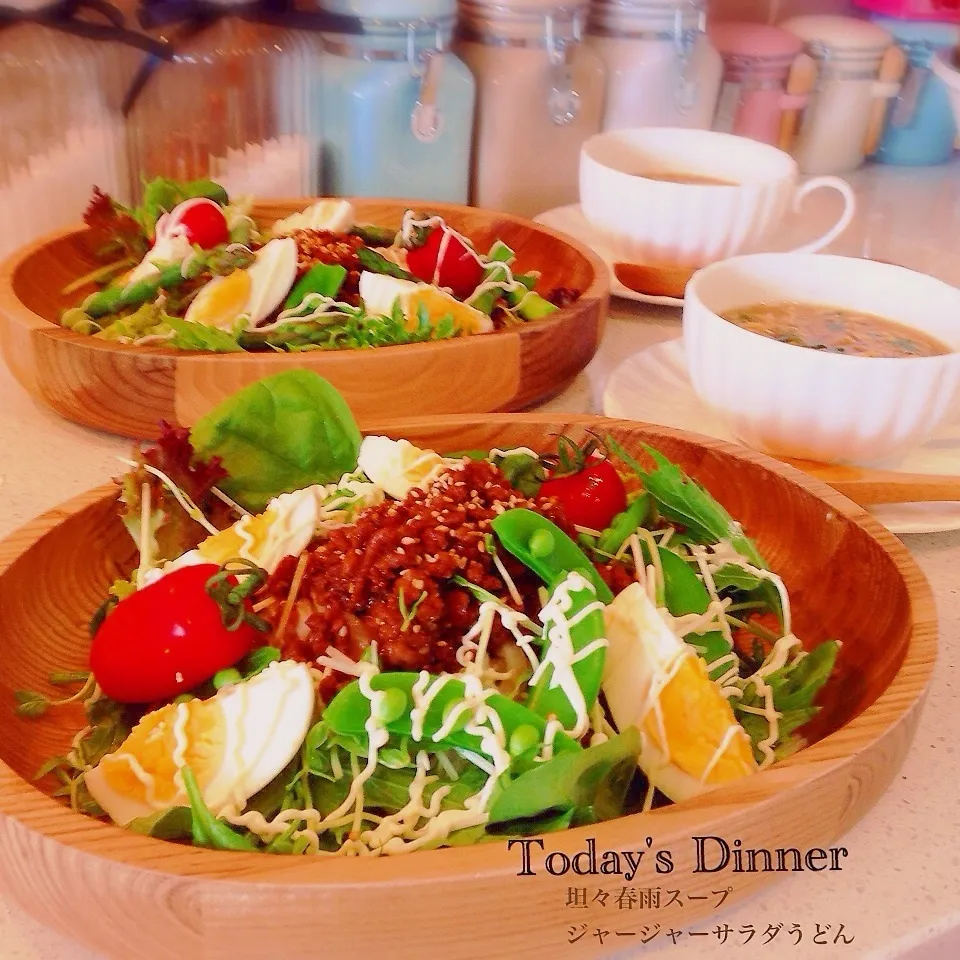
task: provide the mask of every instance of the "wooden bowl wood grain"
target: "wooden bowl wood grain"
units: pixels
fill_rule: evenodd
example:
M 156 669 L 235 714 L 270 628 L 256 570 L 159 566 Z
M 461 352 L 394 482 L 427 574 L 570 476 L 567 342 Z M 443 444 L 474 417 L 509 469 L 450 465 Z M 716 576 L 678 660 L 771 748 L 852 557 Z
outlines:
M 529 414 L 512 416 L 452 417 L 390 424 L 377 430 L 440 450 L 543 445 L 557 431 L 576 436 L 588 427 L 613 435 L 630 450 L 647 441 L 677 461 L 739 518 L 790 590 L 797 632 L 808 645 L 836 636 L 844 640 L 835 675 L 821 697 L 822 713 L 807 732 L 813 744 L 774 768 L 686 803 L 546 837 L 544 850 L 532 847 L 534 876 L 521 876 L 521 850 L 503 842 L 389 858 L 301 858 L 212 852 L 141 837 L 70 811 L 29 781 L 42 761 L 66 747 L 80 718 L 53 710 L 39 720 L 18 719 L 11 708 L 14 689 L 46 689 L 50 670 L 84 668 L 88 641 L 86 623 L 111 582 L 134 564 L 132 544 L 117 519 L 112 487 L 90 491 L 30 523 L 0 545 L 0 888 L 39 920 L 111 956 L 127 958 L 246 957 L 539 958 L 597 955 L 601 946 L 569 945 L 567 891 L 572 887 L 681 889 L 685 904 L 620 915 L 621 929 L 637 930 L 652 920 L 681 928 L 715 910 L 714 890 L 730 888 L 729 904 L 756 892 L 783 873 L 695 872 L 695 837 L 720 837 L 743 848 L 827 848 L 863 816 L 888 786 L 909 749 L 936 654 L 936 617 L 929 587 L 906 549 L 864 511 L 817 480 L 745 448 L 648 425 L 595 418 Z M 598 851 L 628 850 L 646 853 L 635 878 L 552 876 L 543 868 L 546 854 L 587 851 L 590 838 Z M 655 852 L 670 851 L 674 870 L 666 875 L 655 872 Z M 863 869 L 837 853 L 840 869 Z
M 56 232 L 23 249 L 0 266 L 0 345 L 10 368 L 24 389 L 65 417 L 83 425 L 134 438 L 156 438 L 160 419 L 188 427 L 222 400 L 256 380 L 288 368 L 309 368 L 329 380 L 345 397 L 360 423 L 381 417 L 386 409 L 395 417 L 518 410 L 542 402 L 566 388 L 595 355 L 602 336 L 609 303 L 609 271 L 591 250 L 575 241 L 544 226 L 506 214 L 437 202 L 352 199 L 359 221 L 397 228 L 407 207 L 438 213 L 485 251 L 498 238 L 514 248 L 520 270 L 541 270 L 540 291 L 566 286 L 581 291 L 580 299 L 546 318 L 495 333 L 423 344 L 331 352 L 219 354 L 120 344 L 74 333 L 55 322 L 64 308 L 77 305 L 82 296 L 63 297 L 62 289 L 97 266 L 88 231 L 78 227 Z M 253 215 L 264 226 L 313 202 L 307 198 L 257 205 Z

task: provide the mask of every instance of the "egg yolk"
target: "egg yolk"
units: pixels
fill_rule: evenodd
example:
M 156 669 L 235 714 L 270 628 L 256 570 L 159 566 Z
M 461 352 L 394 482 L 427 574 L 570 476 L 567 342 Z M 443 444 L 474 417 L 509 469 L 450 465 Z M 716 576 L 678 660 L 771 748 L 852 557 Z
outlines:
M 242 555 L 256 563 L 257 548 L 263 546 L 268 538 L 271 527 L 277 519 L 275 511 L 268 510 L 261 514 L 246 516 L 231 527 L 209 537 L 201 543 L 197 549 L 201 556 L 207 561 L 221 565 L 227 561 Z
M 685 656 L 677 670 L 661 691 L 658 700 L 659 707 L 649 711 L 643 723 L 644 733 L 677 767 L 699 780 L 709 766 L 728 731 L 736 722 L 732 709 L 716 685 L 711 681 L 701 660 L 695 656 Z M 749 738 L 741 728 L 727 742 L 704 782 L 718 784 L 738 779 L 755 771 L 756 767 Z M 696 718 L 696 725 L 691 727 L 691 718 Z
M 247 270 L 236 270 L 226 276 L 215 278 L 202 288 L 188 309 L 186 319 L 211 327 L 229 327 L 248 309 L 253 285 Z
M 409 293 L 405 311 L 408 329 L 416 329 L 418 322 L 418 308 L 421 304 L 425 308 L 433 326 L 446 315 L 452 315 L 456 328 L 461 332 L 467 334 L 487 332 L 492 329 L 492 322 L 488 316 L 468 305 L 431 286 L 422 286 Z
M 105 781 L 116 793 L 150 805 L 170 805 L 181 791 L 174 778 L 180 766 L 188 766 L 194 774 L 202 791 L 221 767 L 225 752 L 226 734 L 222 709 L 215 701 L 192 700 L 181 704 L 169 704 L 144 716 L 118 750 L 102 759 L 100 765 Z

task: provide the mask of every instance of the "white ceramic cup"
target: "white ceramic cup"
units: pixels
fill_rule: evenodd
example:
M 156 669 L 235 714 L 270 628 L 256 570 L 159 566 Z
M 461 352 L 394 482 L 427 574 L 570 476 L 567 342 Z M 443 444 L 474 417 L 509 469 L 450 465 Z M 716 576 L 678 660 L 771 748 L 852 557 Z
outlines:
M 608 244 L 625 261 L 698 267 L 738 254 L 748 245 L 755 248 L 779 225 L 789 211 L 797 212 L 804 197 L 815 189 L 830 188 L 841 192 L 845 202 L 843 213 L 833 227 L 817 239 L 797 248 L 796 252 L 814 252 L 828 245 L 848 227 L 855 213 L 855 195 L 845 180 L 831 176 L 817 177 L 799 185 L 799 168 L 791 156 L 775 147 L 743 137 L 712 131 L 675 128 L 645 128 L 606 132 L 588 139 L 582 147 L 580 166 L 580 200 L 584 217 L 604 234 Z M 693 174 L 732 182 L 728 186 L 668 182 L 646 178 L 644 174 Z
M 921 273 L 882 262 L 821 254 L 772 253 L 735 257 L 699 270 L 688 283 L 683 311 L 683 338 L 689 377 L 696 393 L 723 418 L 738 441 L 771 454 L 836 463 L 874 464 L 905 453 L 928 438 L 957 403 L 960 374 L 960 289 Z M 745 329 L 721 318 L 728 311 L 756 304 L 790 301 L 846 308 L 877 315 L 934 336 L 954 352 L 932 357 L 876 358 L 830 353 L 785 343 Z

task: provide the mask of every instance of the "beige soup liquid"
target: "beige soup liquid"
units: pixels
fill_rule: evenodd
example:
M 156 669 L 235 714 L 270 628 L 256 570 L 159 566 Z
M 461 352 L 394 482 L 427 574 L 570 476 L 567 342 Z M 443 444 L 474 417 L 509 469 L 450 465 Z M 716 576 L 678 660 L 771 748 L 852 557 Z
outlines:
M 739 186 L 736 181 L 721 179 L 709 176 L 691 173 L 659 172 L 635 171 L 632 175 L 655 181 L 680 184 L 710 186 Z
M 605 69 L 601 58 L 578 40 L 587 5 L 517 4 L 460 0 L 462 25 L 456 51 L 476 76 L 477 106 L 470 201 L 476 205 L 530 217 L 551 208 L 576 202 L 579 195 L 579 159 L 582 142 L 601 130 Z

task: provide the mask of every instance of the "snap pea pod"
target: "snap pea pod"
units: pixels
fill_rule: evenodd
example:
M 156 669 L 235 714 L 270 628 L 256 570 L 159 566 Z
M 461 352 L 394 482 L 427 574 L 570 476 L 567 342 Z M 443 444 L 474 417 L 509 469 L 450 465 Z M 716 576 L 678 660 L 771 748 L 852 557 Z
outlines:
M 327 298 L 333 298 L 338 294 L 347 275 L 346 269 L 340 265 L 334 264 L 316 263 L 297 281 L 284 303 L 283 310 L 298 308 L 307 296 L 315 293 Z
M 423 720 L 423 738 L 418 745 L 429 750 L 440 751 L 453 747 L 483 754 L 480 737 L 463 731 L 463 722 L 456 723 L 452 731 L 436 742 L 432 738 L 443 726 L 451 711 L 466 699 L 466 687 L 460 679 L 452 678 L 447 680 L 432 698 Z M 519 753 L 538 743 L 542 743 L 546 729 L 546 721 L 542 716 L 499 694 L 493 694 L 484 702 L 496 713 L 503 727 L 505 742 L 511 754 Z M 389 672 L 376 675 L 370 682 L 371 689 L 388 693 L 388 714 L 382 718 L 386 730 L 393 736 L 412 737 L 413 687 L 421 675 L 416 673 Z M 362 737 L 371 712 L 371 702 L 360 689 L 358 681 L 354 681 L 339 691 L 324 711 L 323 718 L 333 732 L 339 736 Z M 576 741 L 559 731 L 553 740 L 555 752 L 581 749 Z M 436 682 L 437 677 L 431 676 L 430 683 Z
M 537 513 L 521 508 L 505 512 L 491 521 L 492 528 L 503 546 L 540 576 L 549 587 L 553 598 L 573 571 L 588 580 L 591 588 L 578 590 L 568 588 L 570 604 L 562 616 L 568 621 L 570 642 L 575 656 L 606 635 L 602 608 L 585 613 L 589 605 L 599 600 L 602 605 L 612 602 L 612 594 L 586 556 L 555 524 Z M 531 684 L 527 707 L 545 717 L 554 716 L 570 731 L 583 722 L 577 698 L 564 690 L 563 676 L 557 677 L 558 663 L 552 653 L 548 635 L 544 636 L 541 665 L 547 664 Z M 599 694 L 606 654 L 602 646 L 568 666 L 583 698 L 583 706 L 589 712 Z
M 668 549 L 661 547 L 658 552 L 664 579 L 664 602 L 669 612 L 676 617 L 692 614 L 702 614 L 706 612 L 711 598 L 705 586 L 693 569 L 682 557 Z M 684 638 L 687 643 L 698 648 L 701 657 L 709 666 L 732 652 L 732 647 L 721 631 L 712 631 L 705 633 L 691 633 Z M 726 664 L 709 671 L 711 678 L 716 679 L 730 668 Z
M 491 526 L 504 548 L 537 574 L 548 585 L 552 585 L 559 575 L 577 571 L 591 582 L 597 590 L 597 599 L 606 604 L 612 603 L 613 595 L 593 565 L 572 539 L 554 524 L 541 515 L 525 508 L 516 508 L 505 512 L 492 520 Z
M 555 717 L 567 730 L 585 729 L 587 714 L 594 704 L 599 694 L 606 654 L 605 646 L 599 646 L 585 656 L 569 665 L 557 662 L 555 646 L 550 637 L 552 630 L 561 629 L 560 625 L 552 626 L 549 622 L 545 624 L 544 645 L 541 652 L 541 673 L 530 683 L 526 707 L 545 717 Z M 602 607 L 586 613 L 587 608 L 598 600 L 592 585 L 579 591 L 565 586 L 568 574 L 563 573 L 556 579 L 552 592 L 554 598 L 558 589 L 566 589 L 570 600 L 569 608 L 561 615 L 567 620 L 570 642 L 574 656 L 578 655 L 593 643 L 605 637 L 605 625 Z M 571 674 L 583 700 L 582 707 L 576 691 L 570 692 L 564 685 L 564 674 L 569 678 Z
M 139 306 L 155 297 L 161 289 L 166 289 L 177 285 L 184 280 L 179 263 L 165 265 L 159 269 L 159 273 L 155 273 L 131 284 L 110 286 L 89 296 L 82 305 L 81 309 L 92 319 L 115 313 L 127 308 Z
M 597 549 L 607 554 L 616 555 L 625 542 L 643 523 L 649 512 L 651 501 L 649 494 L 643 492 L 630 502 L 626 510 L 616 515 L 598 540 Z

